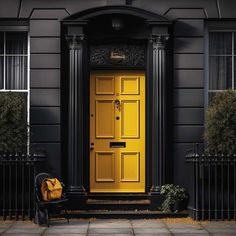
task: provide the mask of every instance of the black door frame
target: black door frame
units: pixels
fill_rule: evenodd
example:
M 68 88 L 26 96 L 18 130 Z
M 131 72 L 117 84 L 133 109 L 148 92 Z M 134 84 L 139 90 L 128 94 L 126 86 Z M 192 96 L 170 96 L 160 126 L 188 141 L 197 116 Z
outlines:
M 87 195 L 87 185 L 84 189 L 84 178 L 87 177 L 83 170 L 88 169 L 88 163 L 84 163 L 84 159 L 87 155 L 85 149 L 89 150 L 88 133 L 86 137 L 84 129 L 85 119 L 84 112 L 89 113 L 88 104 L 84 103 L 85 93 L 87 98 L 90 92 L 83 89 L 85 88 L 89 89 L 89 81 L 90 69 L 88 65 L 89 56 L 88 53 L 88 44 L 86 41 L 85 29 L 89 20 L 100 15 L 113 14 L 123 14 L 142 18 L 147 24 L 149 34 L 146 36 L 147 50 L 146 77 L 146 102 L 149 106 L 146 106 L 146 132 L 148 132 L 146 138 L 146 156 L 150 163 L 146 163 L 146 192 L 150 195 L 154 205 L 160 193 L 160 186 L 168 181 L 171 177 L 170 156 L 167 149 L 168 139 L 171 135 L 167 133 L 168 114 L 167 110 L 168 106 L 167 90 L 168 84 L 171 80 L 169 72 L 166 68 L 171 64 L 166 62 L 166 56 L 168 56 L 169 38 L 171 27 L 171 22 L 164 18 L 155 14 L 140 9 L 127 6 L 109 6 L 89 9 L 64 19 L 62 23 L 63 28 L 63 32 L 69 48 L 68 53 L 69 60 L 68 71 L 64 75 L 65 78 L 69 78 L 68 95 L 68 117 L 67 121 L 64 125 L 68 131 L 67 136 L 69 138 L 64 137 L 64 141 L 67 143 L 64 150 L 67 154 L 67 188 L 68 195 L 72 198 L 80 198 Z

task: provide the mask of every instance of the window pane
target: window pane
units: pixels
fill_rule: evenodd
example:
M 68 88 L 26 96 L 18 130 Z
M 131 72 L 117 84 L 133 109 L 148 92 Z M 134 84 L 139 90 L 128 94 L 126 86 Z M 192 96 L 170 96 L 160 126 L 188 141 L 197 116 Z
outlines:
M 234 32 L 234 54 L 236 54 L 236 32 Z
M 212 54 L 217 55 L 231 55 L 232 53 L 232 33 L 230 32 L 211 32 L 209 35 L 209 52 L 212 56 Z
M 25 32 L 7 32 L 6 35 L 6 54 L 27 54 L 27 33 Z
M 6 89 L 27 89 L 27 56 L 7 56 L 6 59 Z
M 209 89 L 212 90 L 218 90 L 231 89 L 232 87 L 232 59 L 231 57 L 215 56 L 211 56 L 209 59 L 209 79 L 210 77 L 209 84 Z
M 3 54 L 4 52 L 4 33 L 2 32 L 0 32 L 0 54 Z
M 234 90 L 236 90 L 236 55 L 234 58 Z
M 4 71 L 4 67 L 3 69 L 4 66 L 3 61 L 4 63 L 4 59 L 3 56 L 0 56 L 0 89 L 3 89 L 4 85 L 3 82 L 4 84 L 3 79 L 4 73 L 3 75 Z

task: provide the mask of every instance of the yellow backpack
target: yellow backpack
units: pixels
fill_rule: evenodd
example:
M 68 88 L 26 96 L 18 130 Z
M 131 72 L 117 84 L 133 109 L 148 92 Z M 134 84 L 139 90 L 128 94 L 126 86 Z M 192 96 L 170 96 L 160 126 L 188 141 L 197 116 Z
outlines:
M 57 178 L 45 178 L 42 183 L 41 188 L 42 197 L 44 201 L 49 201 L 59 199 L 61 199 L 62 193 L 62 186 L 60 182 Z

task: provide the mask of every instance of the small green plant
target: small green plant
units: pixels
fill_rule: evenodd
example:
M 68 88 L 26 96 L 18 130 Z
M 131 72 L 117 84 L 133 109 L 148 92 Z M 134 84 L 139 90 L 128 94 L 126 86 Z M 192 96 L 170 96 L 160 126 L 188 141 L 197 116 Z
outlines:
M 206 114 L 205 125 L 205 129 L 204 138 L 207 143 L 207 152 L 214 153 L 227 154 L 231 155 L 236 153 L 236 91 L 226 91 L 220 92 L 215 94 L 209 106 Z
M 23 93 L 4 92 L 0 94 L 0 152 L 25 152 L 27 144 L 27 130 L 26 107 L 26 100 Z
M 179 201 L 183 201 L 188 198 L 188 196 L 186 190 L 178 185 L 168 184 L 161 186 L 161 196 L 162 194 L 165 198 L 162 204 L 161 209 L 164 211 L 172 211 L 172 209 L 175 203 Z

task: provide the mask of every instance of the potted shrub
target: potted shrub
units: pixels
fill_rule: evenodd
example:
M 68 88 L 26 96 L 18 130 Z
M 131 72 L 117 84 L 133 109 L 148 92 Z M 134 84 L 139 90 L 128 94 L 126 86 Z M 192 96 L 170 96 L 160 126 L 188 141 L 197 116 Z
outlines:
M 25 94 L 22 93 L 4 92 L 0 94 L 0 152 L 14 153 L 15 152 L 26 152 L 27 142 L 27 132 L 26 103 Z
M 215 94 L 209 106 L 206 114 L 205 125 L 205 129 L 204 138 L 207 144 L 207 149 L 205 150 L 209 153 L 215 153 L 222 154 L 231 155 L 236 153 L 236 91 L 225 91 L 223 92 L 219 92 Z
M 161 195 L 165 196 L 164 197 L 164 200 L 162 204 L 161 208 L 163 211 L 167 211 L 178 212 L 184 210 L 186 207 L 186 205 L 188 197 L 186 190 L 182 187 L 178 185 L 168 184 L 161 186 Z

